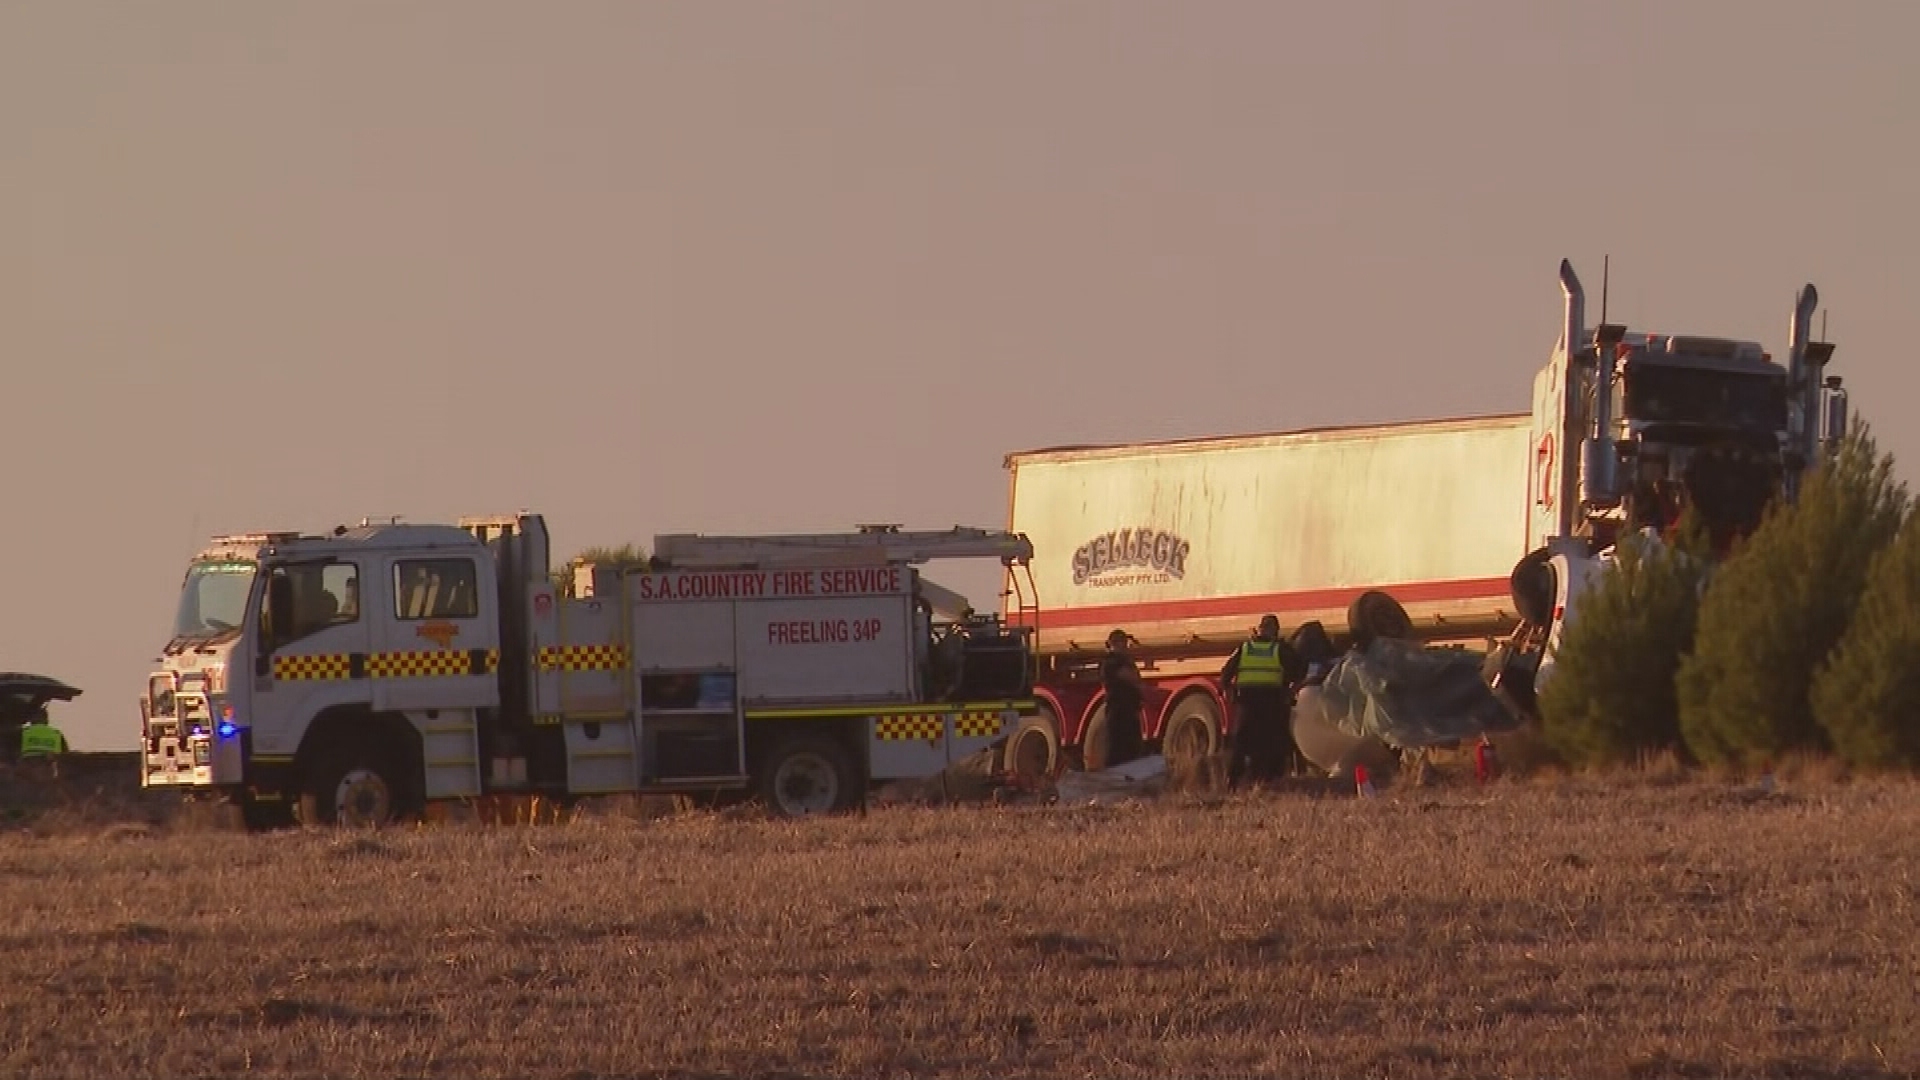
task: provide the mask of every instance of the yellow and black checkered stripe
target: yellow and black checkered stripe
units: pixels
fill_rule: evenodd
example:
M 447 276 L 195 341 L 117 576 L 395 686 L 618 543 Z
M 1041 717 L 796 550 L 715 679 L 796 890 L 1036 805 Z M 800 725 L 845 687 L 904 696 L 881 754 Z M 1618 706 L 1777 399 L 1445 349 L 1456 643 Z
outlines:
M 466 653 L 447 650 L 417 651 L 377 653 L 369 656 L 367 666 L 369 678 L 412 678 L 461 676 L 491 672 L 497 665 L 497 654 L 491 654 L 483 663 L 486 670 L 478 672 L 471 671 L 471 659 Z
M 943 718 L 939 715 L 883 715 L 874 717 L 874 737 L 882 741 L 938 740 L 943 734 Z
M 274 658 L 273 673 L 276 679 L 295 681 L 436 678 L 492 675 L 499 666 L 499 651 L 494 649 L 436 650 L 335 654 L 279 655 Z
M 918 705 L 875 703 L 824 706 L 776 707 L 748 708 L 746 719 L 762 721 L 813 719 L 867 718 L 893 716 L 931 716 L 937 718 L 956 713 L 982 715 L 996 718 L 1008 711 L 1023 714 L 1033 713 L 1039 706 L 1032 699 L 1001 699 Z
M 969 711 L 957 713 L 923 713 L 878 715 L 874 717 L 874 738 L 883 741 L 937 740 L 943 736 L 944 721 L 947 716 L 953 716 L 955 737 L 987 737 L 999 734 L 1002 726 L 1002 714 L 997 711 Z
M 316 654 L 312 655 L 275 655 L 273 663 L 273 674 L 276 679 L 287 680 L 326 680 L 347 679 L 351 677 L 351 661 L 348 654 Z
M 626 647 L 619 644 L 545 646 L 538 650 L 536 663 L 540 671 L 575 672 L 624 669 L 628 663 Z
M 959 737 L 982 737 L 998 735 L 1002 728 L 1003 714 L 997 711 L 962 712 L 955 719 L 955 734 Z

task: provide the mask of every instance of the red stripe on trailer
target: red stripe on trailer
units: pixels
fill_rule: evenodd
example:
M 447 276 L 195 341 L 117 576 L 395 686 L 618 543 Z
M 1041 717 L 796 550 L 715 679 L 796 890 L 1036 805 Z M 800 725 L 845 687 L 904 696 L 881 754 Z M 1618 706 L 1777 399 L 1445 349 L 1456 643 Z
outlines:
M 1041 609 L 1038 625 L 1044 629 L 1078 627 L 1165 620 L 1177 620 L 1312 611 L 1344 606 L 1369 589 L 1381 588 L 1403 604 L 1490 599 L 1510 602 L 1509 578 L 1503 577 L 1356 587 L 1190 599 L 1154 601 Z

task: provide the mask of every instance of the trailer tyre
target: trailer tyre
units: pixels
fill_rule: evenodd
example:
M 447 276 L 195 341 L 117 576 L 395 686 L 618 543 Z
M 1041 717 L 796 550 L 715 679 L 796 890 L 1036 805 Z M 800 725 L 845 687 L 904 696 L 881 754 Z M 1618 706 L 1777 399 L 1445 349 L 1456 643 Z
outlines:
M 1162 740 L 1162 751 L 1170 774 L 1181 775 L 1193 772 L 1218 752 L 1221 741 L 1221 716 L 1218 708 L 1210 697 L 1203 693 L 1188 693 L 1176 703 L 1167 720 Z
M 798 735 L 782 741 L 768 754 L 761 778 L 760 792 L 770 811 L 783 818 L 798 818 L 849 810 L 859 805 L 864 793 L 850 754 L 840 742 L 824 735 Z
M 1348 622 L 1353 644 L 1362 649 L 1367 648 L 1375 639 L 1404 640 L 1412 638 L 1413 628 L 1412 621 L 1402 605 L 1392 595 L 1380 590 L 1367 590 L 1353 600 L 1348 611 Z
M 1094 709 L 1083 729 L 1079 740 L 1081 765 L 1086 772 L 1098 772 L 1110 765 L 1112 743 L 1107 705 L 1103 703 Z
M 1037 715 L 1024 716 L 1006 744 L 1003 753 L 1004 772 L 1012 783 L 1022 787 L 1033 787 L 1045 781 L 1055 771 L 1060 753 L 1058 727 L 1050 709 L 1043 708 Z

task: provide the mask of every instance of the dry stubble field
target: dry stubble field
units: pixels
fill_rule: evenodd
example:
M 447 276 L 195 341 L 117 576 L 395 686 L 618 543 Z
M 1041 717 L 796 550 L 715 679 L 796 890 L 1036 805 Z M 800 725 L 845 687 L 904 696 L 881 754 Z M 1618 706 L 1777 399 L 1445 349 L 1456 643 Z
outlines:
M 693 814 L 659 820 L 603 819 L 562 827 L 442 826 L 355 836 L 304 831 L 253 837 L 166 826 L 114 825 L 0 835 L 2 1074 L 10 1077 L 299 1076 L 1457 1076 L 1913 1076 L 1920 1067 L 1920 783 L 1791 781 L 1764 799 L 1735 783 L 1637 778 L 1405 789 L 1372 801 L 1290 795 L 1180 796 L 1134 806 L 906 809 L 793 825 Z

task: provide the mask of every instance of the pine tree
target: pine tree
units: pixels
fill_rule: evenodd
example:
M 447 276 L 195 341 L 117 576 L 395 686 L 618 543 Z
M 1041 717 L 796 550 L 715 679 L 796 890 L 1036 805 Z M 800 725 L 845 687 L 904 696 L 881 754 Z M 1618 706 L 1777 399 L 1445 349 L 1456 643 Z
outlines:
M 1813 714 L 1838 756 L 1852 766 L 1920 768 L 1920 516 L 1910 513 L 1894 542 L 1873 561 L 1859 608 L 1831 658 L 1815 677 L 1812 696 Z
M 1908 494 L 1893 478 L 1891 457 L 1882 457 L 1864 426 L 1855 426 L 1834 453 L 1807 477 L 1796 502 L 1775 505 L 1740 550 L 1718 568 L 1701 602 L 1693 652 L 1681 665 L 1678 682 L 1681 733 L 1692 756 L 1704 761 L 1752 761 L 1792 751 L 1826 749 L 1826 738 L 1812 714 L 1811 685 L 1815 674 L 1847 628 L 1875 555 L 1889 544 L 1904 517 Z
M 1684 516 L 1679 541 L 1672 545 L 1649 545 L 1632 536 L 1617 545 L 1615 562 L 1583 592 L 1562 636 L 1553 673 L 1540 698 L 1543 734 L 1556 753 L 1573 765 L 1594 765 L 1627 762 L 1642 753 L 1667 749 L 1682 750 L 1675 676 L 1692 641 L 1707 568 L 1708 539 L 1697 516 Z
M 629 544 L 618 547 L 597 546 L 584 549 L 565 565 L 550 570 L 550 581 L 560 595 L 570 597 L 574 595 L 574 566 L 580 563 L 596 563 L 611 566 L 622 571 L 645 569 L 649 562 L 649 557 L 634 545 Z

